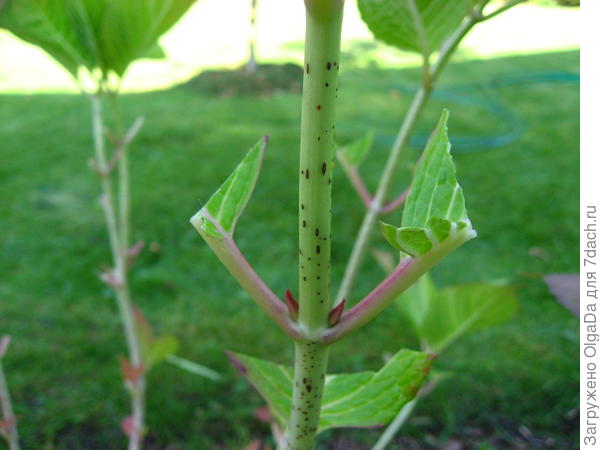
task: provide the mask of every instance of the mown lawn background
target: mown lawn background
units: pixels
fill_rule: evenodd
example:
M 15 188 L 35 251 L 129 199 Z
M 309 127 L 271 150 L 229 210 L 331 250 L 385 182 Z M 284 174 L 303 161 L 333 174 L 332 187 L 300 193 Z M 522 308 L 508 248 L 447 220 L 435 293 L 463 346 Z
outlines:
M 263 403 L 253 389 L 233 372 L 222 351 L 228 349 L 290 364 L 293 347 L 234 282 L 187 221 L 231 171 L 250 146 L 264 133 L 271 138 L 259 184 L 237 228 L 237 243 L 276 293 L 296 288 L 297 190 L 300 96 L 278 92 L 268 97 L 212 97 L 186 86 L 163 91 L 123 95 L 121 105 L 128 122 L 143 114 L 147 121 L 131 153 L 133 188 L 134 237 L 156 245 L 153 253 L 146 248 L 132 274 L 133 297 L 159 333 L 173 334 L 180 341 L 180 355 L 218 370 L 224 378 L 217 384 L 164 364 L 150 374 L 148 418 L 150 448 L 189 449 L 235 449 L 270 432 L 251 415 Z M 578 271 L 578 85 L 542 82 L 478 90 L 477 84 L 499 77 L 547 72 L 578 73 L 578 52 L 563 52 L 454 63 L 441 79 L 441 87 L 472 82 L 475 95 L 490 96 L 512 110 L 525 129 L 517 141 L 496 149 L 455 155 L 459 180 L 464 187 L 469 213 L 480 237 L 459 250 L 432 272 L 439 285 L 509 278 L 516 283 L 520 305 L 518 316 L 506 325 L 462 339 L 437 360 L 437 368 L 455 374 L 421 403 L 403 434 L 416 438 L 425 449 L 440 446 L 447 439 L 474 435 L 479 448 L 510 448 L 526 427 L 533 435 L 530 445 L 562 449 L 575 448 L 576 425 L 569 413 L 578 406 L 577 321 L 553 299 L 538 275 Z M 85 163 L 91 156 L 90 116 L 87 101 L 78 95 L 0 95 L 0 229 L 0 329 L 14 338 L 5 363 L 25 449 L 88 449 L 121 448 L 125 443 L 119 424 L 129 407 L 121 382 L 118 358 L 125 348 L 112 293 L 96 278 L 103 264 L 110 261 L 98 198 L 98 182 Z M 342 144 L 374 128 L 379 136 L 363 174 L 372 188 L 411 97 L 402 88 L 415 85 L 419 72 L 415 69 L 346 68 L 342 63 L 337 140 Z M 331 372 L 378 369 L 385 355 L 417 343 L 393 306 L 371 324 L 332 349 Z M 334 178 L 333 239 L 333 281 L 338 283 L 364 212 L 339 168 Z M 434 98 L 423 116 L 418 133 L 426 135 L 433 127 L 442 107 L 450 108 L 450 137 L 502 133 L 506 128 L 481 107 L 457 105 Z M 384 276 L 372 258 L 367 258 L 351 303 L 356 301 Z M 342 431 L 322 435 L 324 442 L 343 435 L 368 446 L 379 434 L 374 430 Z M 407 150 L 394 188 L 402 190 L 419 151 Z M 387 246 L 378 236 L 373 245 L 384 250 Z M 399 213 L 386 220 L 399 221 Z

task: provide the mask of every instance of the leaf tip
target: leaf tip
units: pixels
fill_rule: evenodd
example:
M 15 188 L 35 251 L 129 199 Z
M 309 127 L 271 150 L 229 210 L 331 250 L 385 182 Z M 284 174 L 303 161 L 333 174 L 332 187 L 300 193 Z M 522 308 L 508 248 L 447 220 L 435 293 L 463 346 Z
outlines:
M 230 363 L 241 375 L 246 376 L 248 373 L 247 367 L 236 357 L 235 353 L 234 353 L 230 351 L 225 351 L 225 353 L 230 362 Z
M 200 210 L 192 216 L 189 221 L 192 225 L 197 231 L 200 231 L 202 223 L 202 210 Z

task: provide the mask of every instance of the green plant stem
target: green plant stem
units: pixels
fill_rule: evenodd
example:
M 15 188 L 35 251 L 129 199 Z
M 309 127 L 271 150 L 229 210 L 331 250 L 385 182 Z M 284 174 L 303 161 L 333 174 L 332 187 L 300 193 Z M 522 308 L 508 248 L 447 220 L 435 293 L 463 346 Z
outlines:
M 248 73 L 252 73 L 256 72 L 257 66 L 256 50 L 257 42 L 257 30 L 256 24 L 257 20 L 258 0 L 251 0 L 250 13 L 249 43 L 249 58 L 245 66 L 245 68 Z
M 371 450 L 384 450 L 412 413 L 418 401 L 418 396 L 415 399 L 404 405 L 398 414 L 385 430 L 372 448 Z
M 303 334 L 296 323 L 291 320 L 285 304 L 279 299 L 262 279 L 254 270 L 235 243 L 231 234 L 226 232 L 215 219 L 206 212 L 201 211 L 192 218 L 191 222 L 201 235 L 214 253 L 228 270 L 232 276 L 265 313 L 290 337 L 297 340 L 303 339 Z M 211 221 L 222 237 L 217 238 L 204 233 L 202 226 L 202 217 L 205 217 Z
M 350 293 L 366 251 L 368 247 L 374 226 L 382 213 L 399 161 L 402 151 L 408 142 L 420 115 L 428 99 L 436 81 L 449 59 L 465 36 L 480 19 L 474 15 L 469 15 L 461 25 L 446 41 L 443 45 L 436 61 L 428 70 L 428 76 L 423 76 L 422 83 L 415 95 L 393 145 L 385 165 L 382 176 L 370 207 L 363 220 L 336 297 L 336 304 L 348 297 Z
M 527 0 L 513 0 L 500 7 L 494 11 L 486 15 L 481 18 L 481 21 L 488 20 L 495 17 L 500 14 L 517 5 L 526 1 Z
M 286 444 L 288 450 L 309 450 L 315 447 L 325 375 L 327 370 L 329 347 L 311 342 L 310 338 L 319 334 L 328 327 L 328 318 L 331 307 L 330 293 L 331 189 L 333 160 L 335 104 L 339 66 L 341 31 L 343 15 L 343 0 L 307 0 L 305 54 L 300 159 L 299 206 L 299 325 L 309 337 L 308 341 L 297 341 L 295 349 L 294 380 L 291 415 Z
M 16 424 L 16 420 L 12 406 L 12 403 L 5 376 L 1 358 L 0 360 L 0 406 L 2 411 L 3 419 L 8 423 L 10 423 L 10 427 L 6 431 L 6 438 L 10 450 L 20 450 L 18 434 Z
M 92 112 L 92 124 L 96 161 L 96 165 L 100 173 L 102 196 L 101 200 L 108 232 L 114 267 L 112 272 L 114 281 L 111 286 L 115 292 L 118 307 L 127 343 L 130 362 L 134 367 L 140 367 L 143 363 L 141 348 L 136 331 L 133 311 L 128 284 L 127 262 L 126 258 L 127 248 L 122 240 L 123 233 L 118 226 L 124 222 L 118 222 L 115 210 L 115 201 L 112 186 L 109 178 L 110 170 L 106 154 L 104 134 L 104 124 L 100 94 L 91 96 Z M 139 450 L 143 442 L 145 398 L 145 379 L 142 375 L 134 390 L 131 391 L 133 427 L 133 431 L 129 437 L 129 450 Z M 124 152 L 119 157 L 123 157 Z
M 422 255 L 403 259 L 385 279 L 357 304 L 348 311 L 344 312 L 339 322 L 333 327 L 327 329 L 320 337 L 319 342 L 326 344 L 334 342 L 359 329 L 374 318 L 403 292 L 413 284 L 424 274 L 462 244 L 475 237 L 476 233 L 471 227 L 467 227 L 443 241 L 434 249 Z
M 119 157 L 118 163 L 119 189 L 119 209 L 121 248 L 126 252 L 129 247 L 130 211 L 130 190 L 128 162 L 128 152 L 127 143 L 122 143 L 122 152 Z

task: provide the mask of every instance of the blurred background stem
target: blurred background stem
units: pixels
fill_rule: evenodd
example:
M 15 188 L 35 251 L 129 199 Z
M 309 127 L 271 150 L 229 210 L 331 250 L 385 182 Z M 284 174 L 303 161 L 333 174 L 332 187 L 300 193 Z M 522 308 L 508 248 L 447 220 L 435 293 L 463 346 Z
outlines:
M 489 0 L 483 0 L 473 9 L 460 26 L 441 46 L 438 57 L 434 64 L 430 65 L 427 57 L 423 57 L 423 73 L 420 86 L 413 99 L 386 161 L 376 192 L 368 210 L 364 217 L 343 276 L 336 299 L 336 305 L 349 296 L 364 257 L 369 245 L 374 226 L 380 216 L 384 211 L 385 203 L 388 197 L 393 178 L 396 172 L 400 157 L 412 134 L 437 80 L 461 42 L 477 23 L 481 22 L 509 9 L 524 1 L 520 0 L 513 1 L 484 17 L 483 10 Z
M 4 430 L 3 430 L 10 450 L 20 450 L 18 434 L 16 424 L 16 420 L 13 409 L 12 403 L 5 376 L 1 358 L 0 356 L 0 405 L 2 410 Z
M 108 232 L 114 267 L 105 279 L 106 283 L 112 287 L 115 293 L 122 323 L 127 341 L 130 363 L 135 368 L 139 368 L 143 365 L 141 346 L 136 332 L 134 314 L 128 286 L 127 247 L 129 220 L 129 201 L 128 176 L 126 155 L 127 151 L 125 141 L 114 155 L 118 160 L 119 217 L 117 217 L 114 195 L 110 178 L 111 166 L 108 162 L 105 145 L 105 124 L 102 108 L 102 92 L 90 97 L 92 109 L 92 123 L 97 171 L 100 177 L 102 194 L 101 201 Z M 142 371 L 140 378 L 131 389 L 132 411 L 132 421 L 133 426 L 130 432 L 129 450 L 140 450 L 143 441 L 145 398 L 145 378 Z M 121 135 L 117 139 L 124 139 Z

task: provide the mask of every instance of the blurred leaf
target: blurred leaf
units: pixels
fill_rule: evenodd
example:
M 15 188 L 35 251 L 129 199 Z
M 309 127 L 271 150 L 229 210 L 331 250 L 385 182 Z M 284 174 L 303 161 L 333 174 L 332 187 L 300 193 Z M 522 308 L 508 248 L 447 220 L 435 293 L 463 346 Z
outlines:
M 258 142 L 246 155 L 233 172 L 211 197 L 206 204 L 197 214 L 192 217 L 191 222 L 200 233 L 215 237 L 220 237 L 222 231 L 229 234 L 233 234 L 236 222 L 243 211 L 253 191 L 257 181 L 267 143 L 266 136 Z
M 141 57 L 143 58 L 150 59 L 155 59 L 159 60 L 168 58 L 162 46 L 157 43 L 159 42 L 157 42 L 149 48 L 148 49 Z
M 566 308 L 578 318 L 580 314 L 580 278 L 579 274 L 550 274 L 543 277 L 544 280 L 551 292 L 560 304 Z
M 392 272 L 394 268 L 397 264 L 397 254 L 390 251 L 386 251 L 378 249 L 373 249 L 372 254 L 375 259 L 382 269 L 387 273 Z
M 140 309 L 134 306 L 133 308 L 133 316 L 134 318 L 136 335 L 141 348 L 142 354 L 147 356 L 154 341 L 154 335 L 151 327 L 149 323 L 143 314 Z
M 184 14 L 194 2 L 194 0 L 122 0 L 116 1 L 102 0 L 106 3 L 104 17 L 98 28 L 103 50 L 104 59 L 107 63 L 109 69 L 122 76 L 130 63 L 136 59 L 144 56 L 157 41 L 159 37 L 175 24 Z M 94 0 L 94 4 L 100 0 Z
M 427 56 L 438 50 L 442 43 L 460 24 L 473 4 L 473 0 L 359 0 L 358 5 L 363 20 L 377 39 L 403 50 L 417 52 Z
M 456 179 L 455 167 L 450 154 L 450 145 L 447 133 L 448 110 L 444 110 L 437 127 L 428 142 L 417 168 L 404 209 L 401 228 L 381 222 L 381 229 L 388 242 L 397 249 L 414 256 L 423 255 L 449 239 L 462 243 L 476 236 L 467 215 L 462 189 Z
M 439 294 L 429 273 L 425 273 L 422 277 L 401 295 L 397 298 L 396 303 L 405 317 L 409 319 L 415 330 L 418 334 L 420 339 L 425 339 L 421 332 L 428 315 L 434 310 L 432 303 Z
M 175 337 L 167 335 L 164 335 L 154 340 L 148 352 L 145 356 L 144 361 L 145 365 L 148 370 L 158 363 L 164 361 L 169 356 L 176 352 L 178 347 L 178 343 Z
M 90 72 L 99 69 L 105 78 L 111 71 L 122 77 L 128 67 L 134 60 L 152 54 L 156 55 L 157 39 L 179 20 L 192 4 L 194 0 L 54 0 L 8 0 L 0 12 L 0 26 L 7 29 L 23 40 L 40 47 L 56 60 L 76 78 L 80 67 L 86 67 Z
M 448 287 L 441 290 L 436 289 L 429 275 L 426 274 L 397 299 L 396 303 L 403 315 L 409 319 L 420 340 L 424 342 L 426 350 L 438 353 L 451 343 L 463 335 L 500 324 L 514 316 L 518 304 L 514 291 L 510 286 L 490 283 L 474 283 Z
M 329 375 L 326 377 L 319 426 L 319 432 L 330 428 L 383 426 L 392 420 L 402 407 L 415 397 L 431 366 L 431 358 L 428 354 L 407 350 L 401 350 L 387 362 L 385 366 L 377 372 L 363 372 L 352 374 Z M 284 428 L 287 424 L 290 416 L 293 377 L 292 368 L 275 364 L 241 354 L 229 354 L 234 366 L 249 379 L 267 402 L 273 415 Z
M 218 381 L 221 377 L 219 373 L 207 367 L 181 357 L 171 354 L 166 357 L 166 361 L 171 364 L 181 369 L 191 373 L 197 375 L 210 379 L 214 381 Z
M 374 140 L 374 130 L 369 130 L 363 137 L 338 150 L 352 166 L 359 166 L 364 160 L 370 151 Z

